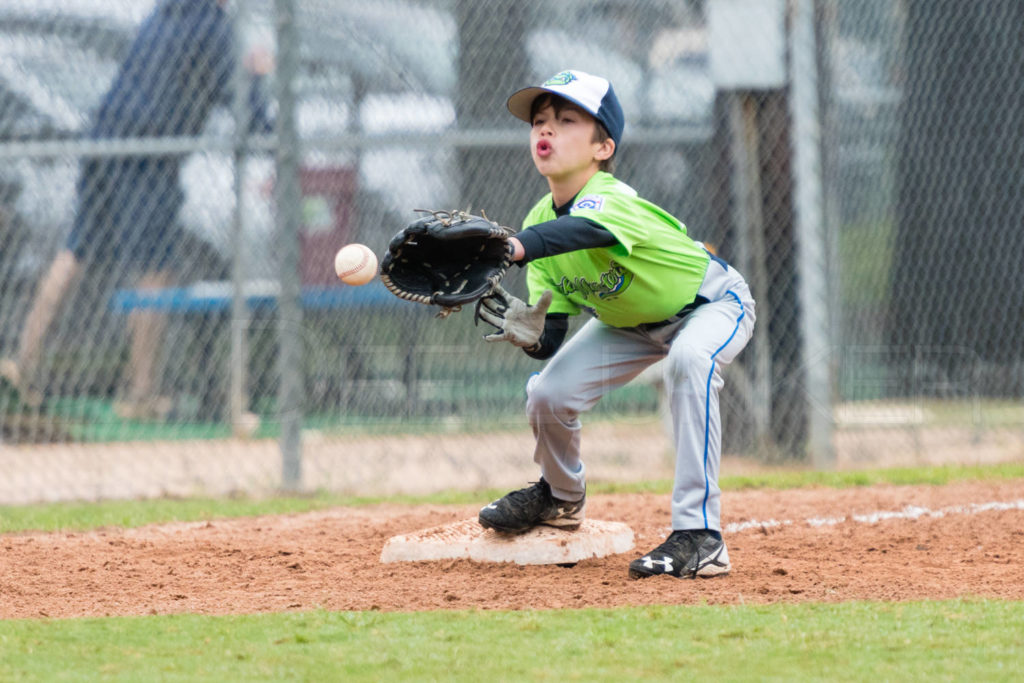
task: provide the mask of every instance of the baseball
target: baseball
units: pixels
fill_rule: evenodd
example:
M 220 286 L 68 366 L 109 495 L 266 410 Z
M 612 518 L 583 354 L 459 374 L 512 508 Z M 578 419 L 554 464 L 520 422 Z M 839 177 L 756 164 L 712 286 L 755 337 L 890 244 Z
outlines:
M 357 243 L 353 243 L 345 246 L 338 251 L 335 257 L 335 269 L 339 278 L 346 284 L 357 286 L 366 284 L 376 276 L 378 264 L 376 256 L 370 248 L 365 245 Z

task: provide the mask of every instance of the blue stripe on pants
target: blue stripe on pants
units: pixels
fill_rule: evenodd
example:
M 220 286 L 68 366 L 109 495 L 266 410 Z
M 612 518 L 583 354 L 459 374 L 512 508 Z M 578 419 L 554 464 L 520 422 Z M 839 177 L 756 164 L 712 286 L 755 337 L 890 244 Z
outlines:
M 705 492 L 702 504 L 702 513 L 706 529 L 708 525 L 706 507 L 709 494 L 709 481 L 707 471 L 707 464 L 709 444 L 710 420 L 710 388 L 716 365 L 716 356 L 729 345 L 737 333 L 745 314 L 741 300 L 735 292 L 728 290 L 727 292 L 740 307 L 740 314 L 736 321 L 735 327 L 727 339 L 711 356 L 712 361 L 706 384 L 705 407 L 705 431 L 703 455 L 703 461 L 705 484 Z

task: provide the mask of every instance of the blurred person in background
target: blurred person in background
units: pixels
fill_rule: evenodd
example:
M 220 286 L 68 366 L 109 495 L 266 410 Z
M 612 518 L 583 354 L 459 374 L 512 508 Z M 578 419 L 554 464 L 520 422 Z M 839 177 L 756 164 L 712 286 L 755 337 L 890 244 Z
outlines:
M 185 155 L 173 153 L 124 156 L 97 156 L 84 159 L 77 185 L 76 215 L 64 248 L 57 254 L 39 284 L 22 329 L 16 357 L 0 359 L 0 376 L 17 390 L 23 403 L 39 406 L 43 397 L 36 384 L 42 348 L 54 319 L 87 265 L 109 269 L 109 274 L 130 274 L 140 290 L 160 290 L 176 282 L 175 249 L 182 233 L 178 218 L 184 199 L 179 177 Z M 225 7 L 227 0 L 159 0 L 151 14 L 145 19 L 99 108 L 87 139 L 198 136 L 215 105 L 232 106 L 236 50 L 233 25 Z M 171 401 L 156 394 L 156 359 L 167 324 L 166 314 L 153 311 L 134 311 L 129 316 L 130 351 L 127 396 L 115 406 L 122 418 L 165 417 Z M 258 49 L 248 54 L 243 62 L 250 75 L 250 131 L 271 132 L 272 128 L 260 81 L 274 68 L 270 51 Z

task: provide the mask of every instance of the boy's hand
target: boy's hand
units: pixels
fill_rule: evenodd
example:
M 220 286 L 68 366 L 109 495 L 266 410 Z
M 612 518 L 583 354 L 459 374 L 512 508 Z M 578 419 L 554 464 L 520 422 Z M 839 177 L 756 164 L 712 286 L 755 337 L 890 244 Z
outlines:
M 552 292 L 548 290 L 544 292 L 536 305 L 530 306 L 498 285 L 492 292 L 478 301 L 476 309 L 476 318 L 481 319 L 497 328 L 498 332 L 484 336 L 484 340 L 490 342 L 507 341 L 520 348 L 529 348 L 537 345 L 544 328 L 546 314 L 552 300 Z

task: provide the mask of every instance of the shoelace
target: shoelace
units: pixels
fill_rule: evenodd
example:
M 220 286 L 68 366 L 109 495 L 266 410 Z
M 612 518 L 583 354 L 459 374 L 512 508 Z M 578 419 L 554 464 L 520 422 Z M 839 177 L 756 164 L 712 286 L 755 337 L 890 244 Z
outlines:
M 511 492 L 509 495 L 510 502 L 520 505 L 542 499 L 545 494 L 543 485 L 539 482 L 533 482 L 533 485 L 528 487 Z
M 679 557 L 690 552 L 693 540 L 691 532 L 685 531 L 673 531 L 667 539 L 652 552 L 659 552 L 665 554 Z

